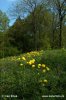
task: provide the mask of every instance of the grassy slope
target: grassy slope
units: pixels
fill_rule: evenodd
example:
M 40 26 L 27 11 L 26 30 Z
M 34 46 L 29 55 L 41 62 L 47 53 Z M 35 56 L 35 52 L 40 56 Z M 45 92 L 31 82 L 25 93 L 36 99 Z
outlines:
M 38 84 L 37 80 L 38 78 L 36 72 L 37 74 L 37 69 L 34 70 L 29 67 L 29 65 L 25 65 L 24 67 L 21 67 L 20 64 L 22 61 L 15 60 L 18 58 L 23 56 L 25 55 L 21 55 L 18 57 L 10 57 L 3 59 L 0 60 L 0 67 L 1 75 L 0 82 L 1 80 L 0 86 L 1 92 L 2 94 L 0 95 L 5 94 L 17 94 L 19 99 L 20 98 L 25 97 L 25 100 L 29 100 L 30 97 L 31 99 L 32 100 L 36 99 L 35 100 L 39 99 L 37 100 L 42 100 L 41 97 L 42 94 L 64 94 L 65 96 L 65 88 L 66 88 L 65 84 L 66 76 L 65 78 L 66 74 L 65 72 L 66 68 L 65 69 L 66 65 L 66 50 L 62 49 L 63 50 L 50 50 L 50 51 L 48 50 L 43 52 L 42 57 L 40 53 L 39 56 L 33 56 L 33 54 L 30 58 L 30 59 L 35 58 L 36 60 L 36 64 L 39 63 L 46 64 L 46 66 L 50 67 L 50 72 L 48 73 L 47 71 L 47 74 L 43 74 L 38 77 L 40 78 L 38 79 L 46 77 L 44 78 L 48 79 L 48 84 L 45 86 L 43 88 L 41 84 Z M 27 60 L 28 58 L 26 54 L 25 57 L 27 57 Z M 51 98 L 48 99 L 51 100 Z M 37 98 L 36 96 L 37 94 Z M 53 100 L 55 100 L 54 98 Z M 24 65 L 24 62 L 23 63 Z

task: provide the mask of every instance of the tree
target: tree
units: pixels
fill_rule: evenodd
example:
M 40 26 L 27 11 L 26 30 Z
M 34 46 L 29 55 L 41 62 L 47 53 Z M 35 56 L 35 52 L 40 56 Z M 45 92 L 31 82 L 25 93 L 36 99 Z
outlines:
M 61 49 L 62 45 L 62 28 L 63 20 L 66 14 L 66 0 L 61 0 L 63 1 L 57 0 L 56 5 L 59 17 L 59 46 Z
M 14 7 L 12 9 L 13 14 L 12 12 L 13 16 L 16 15 L 17 17 L 20 16 L 22 18 L 24 14 L 28 16 L 29 15 L 33 16 L 32 17 L 31 21 L 32 19 L 33 32 L 33 36 L 35 48 L 36 50 L 37 48 L 36 35 L 36 21 L 35 10 L 37 6 L 38 2 L 38 0 L 20 0 L 20 1 L 16 3 Z M 19 8 L 18 9 L 18 10 L 15 9 Z
M 22 16 L 24 13 L 24 16 L 25 14 L 24 19 L 26 18 L 26 22 L 30 23 L 28 22 L 30 22 L 32 27 L 32 33 L 34 46 L 35 50 L 41 49 L 40 48 L 41 46 L 39 45 L 42 45 L 41 39 L 43 41 L 41 38 L 42 38 L 41 35 L 46 33 L 41 31 L 44 31 L 44 27 L 47 26 L 48 26 L 48 22 L 47 19 L 49 16 L 48 17 L 45 15 L 49 15 L 47 11 L 47 10 L 42 3 L 42 0 L 38 1 L 40 0 L 19 0 L 21 1 L 17 2 L 13 8 L 13 14 L 12 12 L 13 16 L 16 15 L 17 17 L 17 15 L 21 17 L 22 18 L 24 17 Z M 19 11 L 15 10 L 17 5 L 18 3 L 18 10 Z
M 63 21 L 66 14 L 66 0 L 47 0 L 51 6 L 50 5 L 50 10 L 52 8 L 53 9 L 54 8 L 53 12 L 57 15 L 58 15 L 57 18 L 58 18 L 58 22 L 56 28 L 60 29 L 59 30 L 59 39 L 58 44 L 59 42 L 59 48 L 63 47 L 62 46 L 62 31 Z
M 8 37 L 10 42 L 13 47 L 16 47 L 23 52 L 27 52 L 32 50 L 32 47 L 34 50 L 34 47 L 32 41 L 33 40 L 32 33 L 31 28 L 32 30 L 31 25 L 31 23 L 24 20 L 28 20 L 26 19 L 21 19 L 20 16 L 17 20 L 16 18 L 16 21 L 13 26 L 10 27 L 8 31 Z M 32 44 L 32 45 L 31 46 L 31 44 Z
M 6 14 L 7 13 L 5 13 L 0 10 L 0 31 L 4 32 L 8 27 L 9 25 L 9 20 Z
M 11 34 L 13 38 L 14 41 L 13 42 L 15 41 L 15 44 L 18 44 L 19 47 L 23 49 L 23 53 L 24 51 L 39 50 L 42 48 L 44 48 L 44 49 L 48 47 L 50 43 L 49 40 L 49 34 L 48 36 L 50 28 L 49 25 L 50 27 L 51 17 L 50 11 L 49 13 L 48 10 L 41 4 L 37 5 L 37 7 L 31 12 L 29 13 L 31 14 L 26 15 L 28 16 L 23 19 L 19 17 L 18 18 L 14 24 L 9 30 L 9 34 Z M 21 45 L 23 47 L 20 47 L 20 43 Z

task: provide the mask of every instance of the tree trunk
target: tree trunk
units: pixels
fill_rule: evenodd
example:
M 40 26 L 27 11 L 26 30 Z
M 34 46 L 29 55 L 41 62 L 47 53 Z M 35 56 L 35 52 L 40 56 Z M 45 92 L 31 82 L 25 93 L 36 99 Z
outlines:
M 34 41 L 34 46 L 36 51 L 37 49 L 37 43 L 36 30 L 36 23 L 35 12 L 33 12 L 32 15 L 32 20 L 33 28 L 33 32 L 34 36 L 33 34 Z
M 59 27 L 59 48 L 62 48 L 62 21 L 60 17 L 60 21 L 59 24 L 60 22 Z
M 52 50 L 54 47 L 54 36 L 55 30 L 53 28 L 52 37 Z

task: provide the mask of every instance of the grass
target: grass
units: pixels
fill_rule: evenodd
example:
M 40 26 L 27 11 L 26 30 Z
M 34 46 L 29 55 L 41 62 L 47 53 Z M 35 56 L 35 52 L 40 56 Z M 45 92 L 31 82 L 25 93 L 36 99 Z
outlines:
M 42 98 L 42 95 L 62 95 L 63 93 L 64 97 L 66 93 L 65 89 L 66 91 L 66 83 L 65 85 L 66 81 L 66 71 L 65 73 L 66 67 L 65 69 L 66 65 L 66 50 L 64 49 L 60 49 L 62 50 L 54 50 L 40 51 L 38 52 L 36 51 L 24 54 L 17 56 L 9 57 L 1 59 L 0 60 L 0 74 L 1 72 L 0 79 L 0 87 L 1 93 L 0 91 L 1 99 L 4 100 L 21 100 L 19 99 L 30 100 L 59 100 L 59 98 Z M 12 98 L 2 97 L 2 95 L 17 95 L 17 98 Z M 65 100 L 65 98 L 60 98 L 60 100 L 62 99 Z

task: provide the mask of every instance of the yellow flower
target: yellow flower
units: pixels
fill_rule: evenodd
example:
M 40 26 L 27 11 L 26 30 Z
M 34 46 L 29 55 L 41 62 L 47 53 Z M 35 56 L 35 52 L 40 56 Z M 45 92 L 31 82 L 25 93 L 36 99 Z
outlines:
M 47 71 L 45 69 L 41 71 L 44 73 Z
M 38 66 L 41 66 L 41 64 L 38 64 Z
M 29 61 L 28 64 L 31 65 L 35 63 L 35 59 L 33 59 Z
M 35 61 L 35 59 L 32 59 L 31 62 L 34 63 Z
M 45 64 L 42 64 L 42 67 L 45 67 Z
M 23 66 L 22 62 L 20 65 L 21 66 Z
M 26 58 L 24 57 L 22 57 L 22 60 L 26 60 Z
M 42 64 L 38 64 L 38 67 L 42 66 L 40 65 Z
M 32 68 L 36 67 L 34 66 L 36 65 L 32 65 Z
M 43 81 L 43 82 L 47 83 L 48 82 L 45 78 Z
M 32 64 L 30 60 L 28 63 L 30 66 Z
M 38 64 L 38 68 L 42 67 L 41 66 L 41 64 Z
M 49 68 L 49 67 L 46 67 L 47 71 L 51 70 Z

